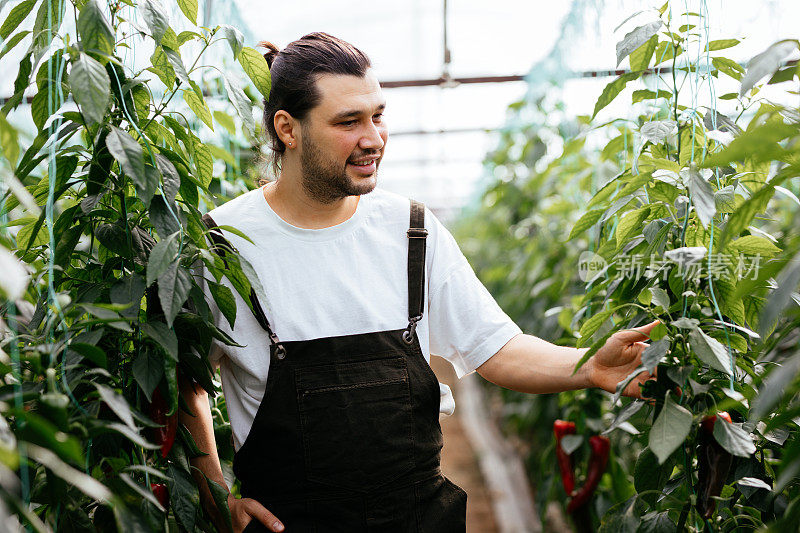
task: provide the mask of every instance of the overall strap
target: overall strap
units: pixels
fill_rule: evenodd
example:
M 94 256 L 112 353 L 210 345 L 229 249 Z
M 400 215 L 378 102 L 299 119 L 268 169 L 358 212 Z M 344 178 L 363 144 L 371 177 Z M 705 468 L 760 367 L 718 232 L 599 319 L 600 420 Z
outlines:
M 403 335 L 403 340 L 410 345 L 413 341 L 413 337 L 418 321 L 422 319 L 424 307 L 425 264 L 426 260 L 426 240 L 428 233 L 424 226 L 424 204 L 411 199 L 410 212 L 410 223 L 407 233 L 409 245 L 408 252 L 408 302 L 409 324 Z
M 206 214 L 201 217 L 203 222 L 209 230 L 209 235 L 214 245 L 212 249 L 221 257 L 227 268 L 226 253 L 237 253 L 234 247 L 224 237 L 221 231 L 216 223 L 210 215 Z M 278 351 L 278 357 L 285 352 L 276 334 L 273 332 L 254 289 L 251 287 L 249 298 L 254 316 L 259 324 L 267 333 Z

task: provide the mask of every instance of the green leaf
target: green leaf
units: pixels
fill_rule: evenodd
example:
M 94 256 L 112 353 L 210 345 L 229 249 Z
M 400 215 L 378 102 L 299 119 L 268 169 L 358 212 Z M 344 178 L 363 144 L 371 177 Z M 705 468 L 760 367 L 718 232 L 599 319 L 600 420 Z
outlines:
M 44 0 L 41 5 L 37 14 L 32 33 L 33 39 L 31 47 L 37 55 L 44 52 L 50 44 L 57 33 L 63 21 L 67 3 L 62 0 Z
M 163 274 L 176 259 L 179 247 L 178 232 L 176 232 L 157 242 L 153 247 L 150 253 L 147 266 L 146 285 L 150 286 L 157 278 Z
M 180 175 L 172 162 L 167 157 L 162 154 L 157 154 L 155 157 L 158 168 L 162 176 L 164 197 L 169 204 L 173 203 L 180 187 Z
M 695 168 L 689 168 L 684 174 L 684 179 L 687 187 L 691 195 L 691 200 L 699 220 L 705 229 L 712 222 L 716 213 L 716 204 L 712 187 Z
M 230 510 L 228 504 L 228 499 L 229 491 L 221 486 L 217 483 L 206 476 L 205 478 L 215 504 L 217 509 L 221 514 L 224 522 L 231 531 L 233 530 L 232 520 Z
M 756 450 L 755 446 L 749 434 L 739 424 L 726 422 L 718 417 L 714 425 L 713 434 L 716 441 L 732 455 L 746 458 L 752 456 Z
M 668 310 L 670 305 L 670 299 L 667 291 L 661 288 L 657 287 L 650 287 L 649 290 L 652 295 L 652 303 L 656 305 L 661 307 L 664 311 Z
M 159 185 L 159 178 L 160 176 L 158 170 L 150 164 L 145 164 L 144 173 L 144 179 L 134 181 L 134 185 L 136 189 L 136 194 L 146 207 L 149 207 L 151 201 Z
M 101 8 L 96 0 L 91 0 L 81 9 L 77 24 L 77 28 L 83 49 L 87 51 L 92 50 L 108 55 L 112 54 L 115 41 L 114 32 L 109 23 L 106 19 Z
M 654 143 L 662 143 L 671 134 L 677 132 L 677 123 L 672 120 L 664 120 L 660 121 L 650 121 L 643 124 L 640 128 L 640 134 L 644 140 Z
M 80 53 L 77 60 L 73 62 L 70 78 L 71 89 L 75 100 L 78 104 L 85 119 L 91 124 L 102 122 L 110 99 L 110 80 L 104 67 L 95 59 L 84 53 Z
M 132 366 L 133 375 L 142 390 L 149 401 L 152 401 L 152 395 L 159 382 L 160 382 L 164 372 L 164 365 L 163 360 L 160 354 L 149 346 L 145 346 L 141 353 L 134 359 Z
M 113 495 L 111 491 L 104 485 L 92 477 L 70 466 L 49 449 L 30 443 L 26 443 L 26 451 L 30 458 L 39 463 L 45 466 L 52 472 L 70 485 L 75 487 L 88 496 L 93 499 L 101 501 L 109 501 Z
M 102 368 L 107 368 L 107 357 L 105 352 L 96 346 L 90 344 L 79 342 L 74 342 L 69 345 L 69 349 Z
M 220 27 L 222 30 L 224 35 L 228 42 L 233 54 L 234 58 L 238 59 L 240 53 L 243 47 L 244 38 L 242 33 L 236 28 L 227 24 L 221 24 Z
M 734 240 L 729 245 L 731 248 L 739 252 L 750 255 L 754 255 L 759 254 L 766 257 L 771 257 L 781 252 L 781 249 L 764 237 L 752 235 L 747 235 Z
M 793 296 L 795 290 L 800 284 L 800 251 L 782 269 L 776 281 L 777 288 L 770 294 L 765 305 L 762 310 L 759 322 L 759 332 L 765 337 L 774 325 L 776 320 L 783 315 L 785 309 L 794 302 Z
M 155 73 L 168 89 L 172 87 L 175 81 L 175 72 L 162 46 L 157 46 L 151 58 L 151 62 L 153 66 L 148 69 Z
M 659 19 L 636 28 L 627 34 L 621 41 L 617 43 L 616 48 L 617 66 L 621 63 L 623 59 L 641 46 L 648 42 L 651 38 L 655 36 L 663 24 L 661 20 Z
M 672 401 L 670 392 L 667 392 L 663 406 L 649 433 L 649 447 L 658 459 L 658 464 L 663 464 L 670 456 L 684 441 L 691 431 L 692 415 L 688 410 Z
M 251 244 L 255 245 L 252 239 L 239 229 L 229 225 L 219 225 L 218 228 L 222 230 L 230 232 L 247 241 Z
M 629 500 L 615 504 L 603 514 L 600 527 L 596 533 L 637 533 L 641 520 L 635 511 L 636 498 L 630 498 Z
M 737 80 L 741 80 L 743 73 L 744 75 L 745 69 L 740 64 L 730 59 L 722 57 L 711 58 L 713 66 L 720 71 Z
M 158 0 L 141 0 L 139 4 L 139 9 L 149 28 L 153 37 L 157 44 L 161 44 L 161 41 L 169 27 L 168 17 L 166 12 L 161 4 Z
M 644 448 L 637 458 L 633 471 L 634 487 L 638 494 L 650 491 L 661 491 L 671 475 L 674 466 L 672 462 L 668 462 L 665 464 L 659 464 L 656 455 L 648 448 Z M 644 495 L 643 498 L 649 505 L 654 506 L 658 495 L 656 493 Z
M 195 24 L 197 23 L 198 4 L 197 0 L 178 0 L 177 2 L 179 7 L 188 20 Z
M 2 153 L 10 164 L 12 168 L 16 167 L 16 163 L 19 157 L 19 152 L 18 135 L 16 130 L 7 120 L 4 114 L 0 111 L 0 145 L 2 148 Z
M 177 362 L 179 357 L 178 348 L 178 340 L 175 332 L 162 322 L 155 321 L 143 324 L 141 329 L 143 333 L 155 341 Z
M 0 52 L 0 59 L 13 49 L 22 40 L 32 32 L 26 29 L 26 31 L 20 32 L 16 34 L 5 42 L 1 51 Z
M 729 48 L 739 44 L 740 41 L 737 39 L 722 39 L 708 42 L 708 51 L 716 51 Z
M 195 144 L 194 157 L 196 170 L 195 174 L 204 187 L 208 187 L 213 177 L 213 158 L 209 149 L 205 144 L 199 142 Z
M 149 115 L 150 96 L 148 91 L 143 85 L 137 85 L 131 89 L 131 94 L 135 108 L 136 113 L 141 121 L 142 120 L 146 119 Z
M 622 90 L 624 90 L 628 83 L 638 78 L 641 74 L 637 73 L 627 73 L 609 83 L 604 89 L 601 95 L 596 102 L 592 116 L 593 119 L 600 110 L 601 110 L 611 103 Z
M 657 35 L 654 35 L 630 54 L 630 62 L 631 70 L 636 71 L 643 71 L 647 69 L 658 44 L 658 39 Z
M 224 112 L 220 111 L 214 111 L 213 116 L 222 127 L 232 136 L 236 136 L 236 125 L 234 120 L 231 116 Z
M 133 443 L 147 449 L 155 450 L 160 448 L 159 444 L 155 444 L 148 441 L 141 435 L 139 431 L 135 431 L 126 425 L 115 422 L 110 423 L 102 423 L 102 428 L 119 433 L 124 436 Z
M 255 125 L 252 110 L 252 104 L 238 84 L 226 76 L 223 78 L 225 88 L 229 99 L 236 110 L 242 121 L 243 128 L 251 137 L 255 137 Z
M 188 74 L 183 63 L 179 52 L 165 46 L 161 46 L 163 51 L 176 76 L 182 83 L 189 84 Z
M 592 316 L 584 322 L 579 331 L 580 337 L 578 341 L 578 346 L 583 346 L 591 337 L 613 314 L 616 310 L 616 307 L 599 312 Z
M 632 103 L 637 103 L 646 100 L 653 100 L 659 97 L 666 98 L 671 94 L 667 91 L 661 91 L 657 92 L 646 89 L 641 89 L 639 90 L 635 90 L 632 94 Z
M 636 533 L 674 533 L 676 530 L 676 525 L 669 517 L 669 511 L 662 511 L 660 512 L 648 513 L 642 517 L 642 521 L 637 530 Z M 669 480 L 667 479 L 658 487 L 660 488 Z M 651 506 L 655 508 L 655 504 Z
M 247 47 L 243 47 L 238 57 L 239 61 L 247 75 L 252 81 L 263 97 L 268 99 L 271 86 L 271 78 L 267 62 L 263 55 L 251 48 Z
M 220 283 L 210 282 L 209 284 L 209 288 L 218 307 L 227 320 L 232 330 L 233 329 L 237 310 L 235 298 L 231 290 L 226 286 Z
M 192 283 L 191 277 L 187 270 L 179 265 L 179 261 L 174 261 L 158 278 L 158 289 L 159 299 L 167 321 L 167 325 L 171 327 L 175 318 L 180 311 L 182 305 L 186 300 L 191 289 Z
M 617 246 L 620 247 L 631 235 L 635 235 L 637 231 L 640 231 L 642 227 L 642 223 L 647 217 L 650 211 L 650 206 L 648 205 L 641 208 L 626 213 L 619 222 L 616 229 L 616 238 Z
M 35 94 L 31 102 L 31 117 L 35 125 L 39 131 L 43 130 L 47 120 L 51 115 L 49 108 L 52 103 L 48 101 L 51 95 L 46 91 L 41 91 Z M 63 102 L 58 102 L 57 92 L 53 92 L 53 111 L 57 110 Z
M 107 137 L 106 142 L 109 151 L 125 173 L 135 181 L 145 181 L 144 155 L 141 145 L 126 132 L 115 126 L 111 126 L 111 130 Z
M 684 51 L 680 45 L 675 45 L 669 41 L 661 41 L 658 46 L 655 53 L 655 65 L 671 60 L 675 57 L 679 57 Z
M 651 375 L 653 374 L 655 369 L 667 353 L 670 345 L 670 340 L 667 336 L 661 339 L 652 343 L 643 350 L 641 357 L 642 363 Z
M 571 240 L 584 232 L 595 224 L 600 218 L 605 210 L 603 207 L 598 209 L 590 210 L 580 217 L 580 219 L 576 222 L 569 235 L 567 241 Z
M 27 18 L 38 0 L 25 0 L 11 9 L 0 27 L 0 37 L 4 42 L 12 32 L 20 26 L 23 21 Z
M 798 42 L 795 40 L 782 40 L 773 44 L 760 54 L 754 57 L 748 62 L 746 74 L 741 80 L 742 84 L 739 93 L 740 97 L 744 96 L 758 81 L 767 76 L 771 76 L 781 65 L 785 58 L 798 49 Z
M 192 111 L 213 131 L 214 130 L 211 112 L 203 98 L 199 97 L 195 91 L 191 89 L 183 89 L 183 98 Z
M 112 389 L 104 385 L 97 383 L 93 383 L 97 390 L 102 401 L 129 427 L 134 431 L 138 431 L 139 428 L 135 424 L 129 403 L 123 396 L 117 393 Z
M 713 368 L 729 375 L 734 374 L 731 365 L 731 358 L 726 347 L 716 340 L 708 335 L 699 328 L 694 328 L 689 333 L 689 342 L 693 352 L 697 355 L 699 359 Z
M 196 515 L 200 505 L 198 488 L 191 475 L 176 464 L 170 462 L 168 466 L 168 473 L 169 477 L 167 482 L 170 502 L 178 521 L 185 530 L 190 531 L 195 531 Z

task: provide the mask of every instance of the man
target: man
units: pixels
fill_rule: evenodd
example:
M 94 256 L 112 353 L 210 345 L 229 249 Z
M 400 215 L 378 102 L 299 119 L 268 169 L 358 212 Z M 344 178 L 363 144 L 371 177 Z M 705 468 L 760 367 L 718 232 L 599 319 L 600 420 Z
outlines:
M 548 393 L 593 386 L 611 391 L 637 366 L 652 324 L 616 334 L 577 372 L 573 371 L 584 350 L 558 346 L 521 332 L 496 303 L 477 279 L 449 232 L 420 204 L 376 188 L 378 168 L 386 147 L 387 131 L 382 116 L 386 103 L 366 56 L 350 44 L 323 33 L 309 34 L 280 51 L 266 42 L 273 86 L 263 114 L 279 178 L 212 210 L 205 223 L 234 226 L 248 234 L 251 242 L 224 231 L 224 235 L 255 268 L 267 297 L 255 298 L 255 315 L 237 295 L 238 312 L 234 331 L 221 319 L 216 323 L 244 347 L 216 346 L 209 360 L 219 365 L 236 448 L 234 471 L 241 483 L 242 499 L 228 498 L 235 532 L 278 531 L 465 531 L 466 494 L 441 474 L 439 413 L 453 411 L 450 389 L 439 385 L 429 365 L 431 351 L 450 360 L 460 377 L 474 371 L 499 386 L 530 393 Z M 182 383 L 182 395 L 197 417 L 180 416 L 205 455 L 192 463 L 209 478 L 226 487 L 216 450 L 207 396 L 201 388 Z M 204 503 L 218 524 L 222 523 L 204 480 L 197 475 Z M 627 388 L 626 394 L 637 396 L 645 374 Z

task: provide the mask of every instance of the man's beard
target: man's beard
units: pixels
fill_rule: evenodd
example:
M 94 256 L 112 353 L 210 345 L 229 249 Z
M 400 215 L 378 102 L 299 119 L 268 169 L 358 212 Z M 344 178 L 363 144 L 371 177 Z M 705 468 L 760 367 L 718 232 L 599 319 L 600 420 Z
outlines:
M 340 168 L 337 163 L 325 158 L 323 153 L 308 134 L 304 139 L 301 157 L 301 167 L 302 173 L 301 184 L 306 193 L 313 199 L 321 203 L 331 203 L 347 196 L 351 196 L 367 194 L 374 189 L 377 176 L 377 166 L 380 162 L 376 160 L 375 180 L 365 179 L 361 182 L 356 182 L 348 176 L 346 165 Z

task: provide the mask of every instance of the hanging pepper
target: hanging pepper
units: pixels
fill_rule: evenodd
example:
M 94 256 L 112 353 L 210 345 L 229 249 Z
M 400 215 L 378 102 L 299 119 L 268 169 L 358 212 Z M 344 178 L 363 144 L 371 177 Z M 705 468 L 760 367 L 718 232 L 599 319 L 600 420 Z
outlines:
M 720 495 L 732 463 L 732 455 L 728 452 L 714 439 L 713 429 L 718 417 L 729 423 L 733 423 L 730 416 L 727 412 L 720 412 L 715 415 L 706 416 L 702 421 L 698 433 L 698 481 L 697 490 L 698 496 L 696 506 L 700 515 L 707 519 L 711 518 L 715 509 L 716 503 L 715 497 Z
M 69 424 L 67 408 L 69 405 L 69 398 L 64 394 L 59 391 L 56 382 L 56 371 L 52 368 L 47 368 L 46 374 L 48 385 L 48 389 L 46 393 L 40 395 L 39 400 L 39 408 L 44 415 L 58 427 L 58 429 L 65 432 L 69 430 Z
M 606 469 L 608 461 L 610 449 L 610 441 L 606 436 L 590 436 L 589 443 L 591 450 L 586 479 L 583 486 L 574 494 L 567 507 L 567 511 L 571 514 L 586 504 L 596 489 Z
M 155 442 L 160 445 L 162 457 L 166 458 L 175 440 L 177 428 L 177 412 L 171 416 L 166 416 L 169 406 L 161 393 L 159 387 L 154 390 L 152 402 L 150 406 L 150 417 L 159 427 L 155 429 Z
M 576 433 L 576 427 L 575 423 L 562 420 L 556 420 L 553 425 L 556 442 L 556 455 L 563 485 L 567 495 L 571 495 L 574 489 L 575 479 L 572 456 L 565 451 L 561 445 L 562 438 L 566 435 L 571 435 Z
M 162 483 L 151 483 L 150 487 L 152 492 L 155 496 L 161 505 L 164 509 L 168 509 L 169 497 L 168 492 L 167 485 Z

